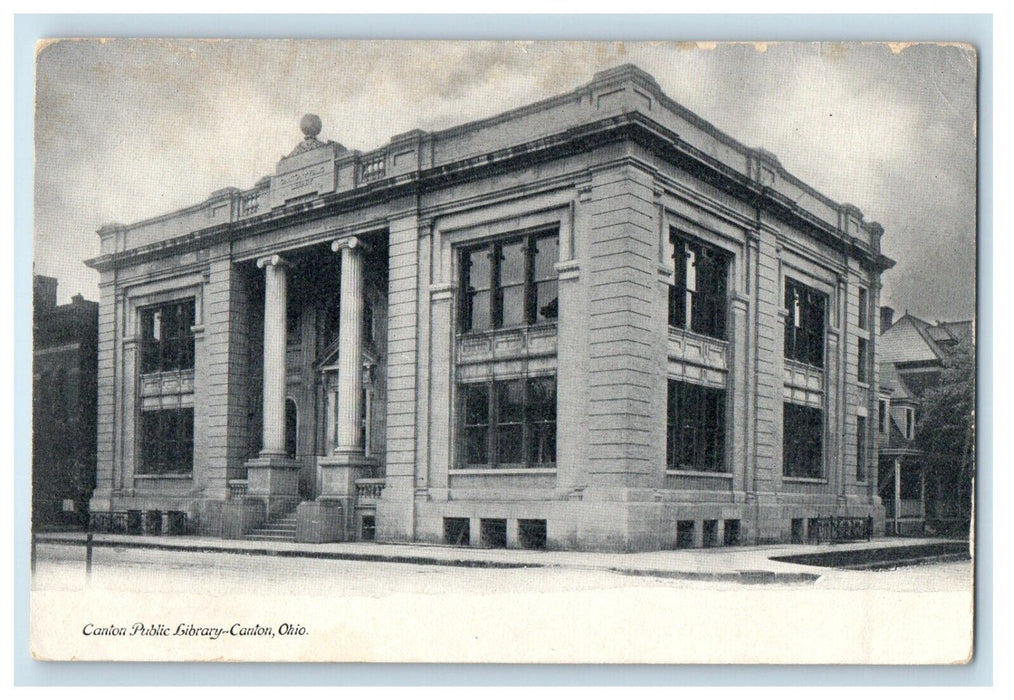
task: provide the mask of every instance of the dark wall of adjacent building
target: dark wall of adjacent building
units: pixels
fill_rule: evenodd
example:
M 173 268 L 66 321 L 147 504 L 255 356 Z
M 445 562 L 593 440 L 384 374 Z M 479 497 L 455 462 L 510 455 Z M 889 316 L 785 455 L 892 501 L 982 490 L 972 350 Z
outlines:
M 87 524 L 88 500 L 95 485 L 97 340 L 98 303 L 85 300 L 81 295 L 76 295 L 69 304 L 56 305 L 57 279 L 36 275 L 34 282 L 33 367 L 33 394 L 32 521 L 35 528 L 60 527 Z

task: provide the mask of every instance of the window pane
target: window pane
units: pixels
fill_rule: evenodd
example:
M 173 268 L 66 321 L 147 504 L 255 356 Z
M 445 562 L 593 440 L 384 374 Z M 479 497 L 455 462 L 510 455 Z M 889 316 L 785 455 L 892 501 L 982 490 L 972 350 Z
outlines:
M 486 247 L 470 250 L 467 254 L 467 278 L 468 288 L 472 290 L 478 290 L 489 289 L 491 279 L 490 270 L 489 249 Z
M 465 423 L 468 425 L 481 425 L 488 424 L 488 410 L 489 406 L 488 401 L 488 386 L 484 384 L 477 385 L 469 385 L 464 388 L 465 396 Z
M 526 277 L 526 260 L 524 239 L 500 244 L 500 253 L 499 286 L 505 286 L 515 284 L 524 284 Z
M 529 453 L 529 462 L 533 464 L 555 463 L 556 429 L 555 421 L 545 423 L 535 423 L 530 426 Z
M 865 288 L 859 287 L 858 311 L 859 313 L 858 324 L 860 329 L 868 329 L 868 292 Z
M 161 344 L 162 352 L 161 365 L 160 369 L 164 371 L 180 368 L 180 354 L 181 342 L 179 338 L 174 337 L 172 338 L 165 338 Z
M 509 464 L 518 464 L 523 462 L 523 425 L 519 424 L 501 425 L 497 429 L 498 457 L 498 464 L 501 466 Z
M 509 327 L 521 325 L 525 323 L 524 285 L 517 285 L 499 290 L 500 298 L 501 317 L 499 326 L 504 327 Z
M 185 472 L 192 470 L 193 462 L 194 422 L 194 408 L 185 408 L 181 410 L 183 423 L 181 427 L 182 441 L 182 455 L 181 466 Z
M 669 325 L 678 328 L 685 328 L 686 324 L 686 291 L 680 286 L 670 286 L 669 307 Z
M 556 272 L 554 266 L 558 261 L 559 257 L 558 246 L 558 236 L 554 235 L 536 238 L 534 244 L 534 254 L 533 277 L 534 281 L 539 282 L 556 278 Z
M 520 379 L 496 383 L 497 409 L 498 423 L 521 423 L 524 419 L 524 384 Z
M 556 385 L 555 378 L 528 379 L 528 419 L 535 421 L 556 421 Z
M 158 414 L 151 412 L 141 412 L 140 433 L 141 462 L 145 473 L 153 473 L 157 468 L 158 442 L 159 437 L 158 424 Z
M 864 383 L 868 381 L 867 373 L 868 375 L 868 341 L 864 338 L 859 338 L 858 343 L 858 355 L 857 359 L 858 365 L 858 381 Z
M 490 291 L 481 291 L 472 293 L 469 298 L 470 314 L 470 322 L 468 326 L 468 330 L 489 330 L 492 326 L 490 312 Z
M 489 463 L 488 452 L 488 427 L 473 427 L 466 429 L 466 444 L 465 448 L 466 456 L 466 463 L 476 465 L 485 465 Z
M 558 316 L 558 289 L 556 280 L 539 282 L 536 286 L 536 309 L 535 318 L 536 322 L 550 320 L 555 320 Z
M 694 291 L 698 290 L 697 275 L 697 269 L 698 257 L 696 247 L 688 244 L 684 244 L 686 264 L 685 267 L 685 283 L 686 289 Z
M 667 467 L 671 469 L 676 468 L 676 428 L 674 424 L 670 423 L 667 427 L 667 442 L 666 463 Z
M 865 452 L 866 444 L 866 418 L 862 416 L 857 416 L 857 480 L 865 480 L 866 476 L 865 462 L 866 458 Z

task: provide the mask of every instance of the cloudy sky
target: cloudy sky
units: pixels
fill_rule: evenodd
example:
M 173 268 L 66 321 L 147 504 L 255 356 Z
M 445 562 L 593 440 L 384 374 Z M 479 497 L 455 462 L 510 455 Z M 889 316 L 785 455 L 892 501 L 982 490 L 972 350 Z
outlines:
M 98 252 L 97 227 L 110 222 L 128 223 L 202 201 L 216 188 L 250 187 L 301 139 L 297 121 L 307 111 L 322 116 L 323 137 L 363 151 L 385 144 L 390 136 L 415 128 L 435 131 L 571 90 L 589 81 L 597 70 L 630 62 L 653 74 L 668 95 L 745 144 L 772 150 L 788 170 L 835 200 L 853 203 L 885 227 L 884 252 L 899 262 L 884 278 L 884 303 L 931 320 L 967 318 L 974 314 L 976 145 L 976 60 L 973 52 L 956 47 L 837 44 L 693 45 L 671 43 L 355 42 L 307 41 L 86 40 L 54 43 L 38 53 L 37 68 L 35 220 L 35 272 L 59 277 L 61 303 L 77 292 L 97 300 L 97 275 L 81 263 Z

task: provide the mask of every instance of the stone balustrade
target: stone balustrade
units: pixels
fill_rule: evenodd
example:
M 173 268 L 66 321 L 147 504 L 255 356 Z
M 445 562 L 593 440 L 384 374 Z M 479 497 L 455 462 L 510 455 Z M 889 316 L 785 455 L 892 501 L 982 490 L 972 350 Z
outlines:
M 378 153 L 372 153 L 362 159 L 359 166 L 359 182 L 363 184 L 384 179 L 386 172 L 386 151 L 381 151 Z
M 369 479 L 358 479 L 355 481 L 356 493 L 356 507 L 369 506 L 375 506 L 380 497 L 385 484 L 385 478 L 371 478 Z

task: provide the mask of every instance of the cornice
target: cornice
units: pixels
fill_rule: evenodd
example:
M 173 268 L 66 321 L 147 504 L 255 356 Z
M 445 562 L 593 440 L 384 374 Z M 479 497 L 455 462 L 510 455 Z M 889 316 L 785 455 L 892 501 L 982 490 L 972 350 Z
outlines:
M 161 258 L 287 226 L 383 203 L 407 195 L 416 196 L 554 159 L 589 151 L 610 143 L 630 140 L 690 171 L 696 176 L 733 195 L 755 203 L 761 209 L 795 224 L 809 234 L 880 269 L 887 269 L 894 261 L 864 248 L 833 225 L 799 206 L 784 195 L 696 148 L 662 125 L 636 110 L 569 128 L 552 135 L 431 168 L 397 175 L 344 192 L 324 194 L 309 201 L 274 209 L 259 215 L 198 230 L 192 233 L 129 250 L 103 255 L 85 261 L 87 265 L 101 271 Z

